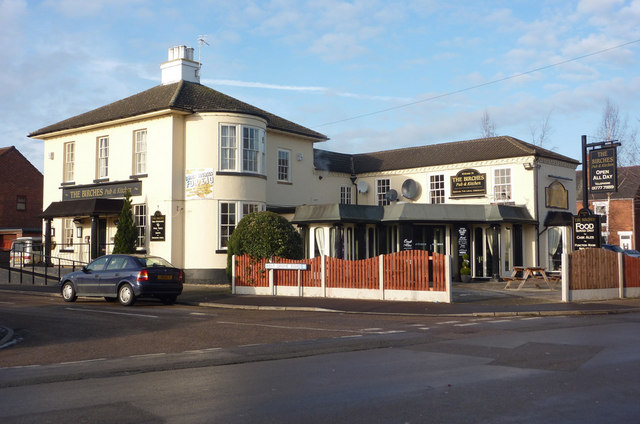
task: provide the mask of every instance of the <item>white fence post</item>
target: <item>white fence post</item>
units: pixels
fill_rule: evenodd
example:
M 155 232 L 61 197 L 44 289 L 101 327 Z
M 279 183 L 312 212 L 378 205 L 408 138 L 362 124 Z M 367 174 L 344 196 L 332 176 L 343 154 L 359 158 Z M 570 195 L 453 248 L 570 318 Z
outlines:
M 569 267 L 570 269 L 569 258 L 569 253 L 563 253 L 561 257 L 561 279 L 562 301 L 565 302 L 571 302 L 570 296 L 570 292 L 569 288 L 570 284 L 569 277 L 570 279 Z
M 379 255 L 379 268 L 378 266 L 379 274 L 379 282 L 380 298 L 381 300 L 385 300 L 384 278 L 384 255 Z
M 446 291 L 448 295 L 449 301 L 448 303 L 451 303 L 453 299 L 452 292 L 452 287 L 451 274 L 452 276 L 451 267 L 451 255 L 445 255 L 445 277 Z
M 324 299 L 325 298 L 327 297 L 326 276 L 326 271 L 325 258 L 324 254 L 322 255 L 321 256 L 321 285 Z
M 236 255 L 232 255 L 232 294 L 236 295 Z
M 624 261 L 623 254 L 622 252 L 618 252 L 618 266 L 619 274 L 618 272 L 619 294 L 619 298 L 622 298 L 621 299 L 625 297 L 624 290 Z

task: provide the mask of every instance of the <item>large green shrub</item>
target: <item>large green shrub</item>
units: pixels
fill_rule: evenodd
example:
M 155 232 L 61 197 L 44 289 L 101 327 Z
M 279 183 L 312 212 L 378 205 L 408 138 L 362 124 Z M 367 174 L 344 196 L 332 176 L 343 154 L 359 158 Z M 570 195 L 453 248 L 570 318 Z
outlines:
M 132 208 L 132 204 L 130 198 L 130 192 L 127 190 L 121 212 L 117 224 L 117 230 L 114 239 L 114 244 L 113 253 L 119 253 L 124 254 L 135 253 L 138 231 L 133 221 Z
M 291 259 L 301 259 L 303 255 L 303 245 L 301 236 L 287 219 L 273 212 L 256 212 L 244 216 L 233 232 L 228 242 L 227 275 L 230 280 L 232 271 L 232 256 L 247 254 L 255 258 L 270 258 L 274 256 Z

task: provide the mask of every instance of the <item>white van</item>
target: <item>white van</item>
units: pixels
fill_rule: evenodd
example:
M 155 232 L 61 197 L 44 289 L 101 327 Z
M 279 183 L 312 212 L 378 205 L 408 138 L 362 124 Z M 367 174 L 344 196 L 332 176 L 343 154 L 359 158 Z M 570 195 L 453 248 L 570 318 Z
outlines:
M 42 261 L 42 237 L 20 237 L 13 240 L 10 252 L 10 256 L 9 258 L 11 267 L 19 267 L 31 264 L 36 264 Z

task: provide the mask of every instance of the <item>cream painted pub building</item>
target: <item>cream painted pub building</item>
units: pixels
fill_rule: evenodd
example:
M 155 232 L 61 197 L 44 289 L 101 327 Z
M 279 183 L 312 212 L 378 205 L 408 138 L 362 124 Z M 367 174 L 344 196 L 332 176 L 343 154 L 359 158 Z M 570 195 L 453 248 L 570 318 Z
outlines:
M 125 192 L 131 193 L 140 251 L 161 256 L 185 270 L 188 282 L 223 281 L 228 238 L 243 215 L 267 209 L 282 214 L 298 226 L 304 237 L 306 256 L 329 255 L 350 260 L 406 249 L 422 249 L 451 254 L 455 276 L 463 253 L 470 255 L 473 277 L 488 278 L 510 273 L 513 265 L 538 265 L 557 270 L 561 253 L 570 249 L 571 215 L 575 213 L 576 160 L 510 137 L 497 137 L 354 155 L 315 149 L 313 144 L 327 140 L 326 136 L 199 84 L 199 64 L 193 60 L 193 49 L 182 46 L 169 49 L 169 60 L 161 65 L 163 83 L 148 90 L 32 132 L 30 137 L 44 140 L 44 235 L 52 255 L 85 262 L 110 251 Z

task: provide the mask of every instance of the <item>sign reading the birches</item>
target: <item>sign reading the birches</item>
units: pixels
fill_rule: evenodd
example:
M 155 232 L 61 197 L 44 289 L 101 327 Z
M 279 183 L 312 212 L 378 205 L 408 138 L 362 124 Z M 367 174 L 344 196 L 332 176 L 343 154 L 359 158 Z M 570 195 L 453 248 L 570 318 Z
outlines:
M 593 193 L 617 192 L 617 161 L 616 146 L 591 150 L 589 153 L 589 163 L 590 191 Z

